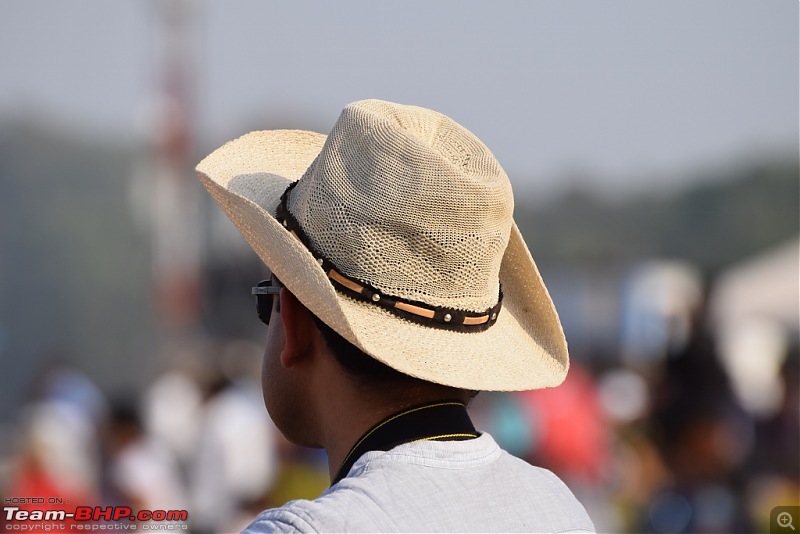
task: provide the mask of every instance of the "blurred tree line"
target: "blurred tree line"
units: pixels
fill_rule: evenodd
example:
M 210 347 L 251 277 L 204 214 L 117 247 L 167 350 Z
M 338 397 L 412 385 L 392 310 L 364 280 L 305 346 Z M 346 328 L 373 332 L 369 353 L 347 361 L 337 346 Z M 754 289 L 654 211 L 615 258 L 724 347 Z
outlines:
M 153 358 L 155 338 L 149 237 L 145 228 L 135 222 L 129 197 L 136 166 L 147 154 L 144 147 L 122 141 L 86 139 L 25 123 L 0 125 L 0 363 L 0 420 L 10 418 L 39 364 L 61 350 L 107 388 L 126 387 L 143 379 Z M 679 191 L 624 196 L 614 201 L 600 199 L 583 190 L 572 190 L 544 205 L 535 205 L 518 196 L 515 216 L 538 261 L 552 265 L 567 264 L 590 268 L 624 264 L 652 256 L 688 260 L 711 273 L 798 234 L 799 165 L 796 158 L 783 161 L 764 161 L 716 176 L 704 176 Z M 210 324 L 216 314 L 225 313 L 230 321 L 251 309 L 218 311 L 207 302 L 204 316 Z M 209 262 L 208 282 L 227 280 L 218 263 Z M 242 302 L 249 302 L 249 286 L 242 288 Z M 254 271 L 258 262 L 246 260 Z
M 545 206 L 518 206 L 516 218 L 522 232 L 533 247 L 536 258 L 545 258 L 548 263 L 575 264 L 591 267 L 626 264 L 641 258 L 655 257 L 686 260 L 712 275 L 741 260 L 798 235 L 800 228 L 800 173 L 797 160 L 755 162 L 731 172 L 703 176 L 691 181 L 688 187 L 669 193 L 649 193 L 612 200 L 601 199 L 583 190 L 573 189 Z

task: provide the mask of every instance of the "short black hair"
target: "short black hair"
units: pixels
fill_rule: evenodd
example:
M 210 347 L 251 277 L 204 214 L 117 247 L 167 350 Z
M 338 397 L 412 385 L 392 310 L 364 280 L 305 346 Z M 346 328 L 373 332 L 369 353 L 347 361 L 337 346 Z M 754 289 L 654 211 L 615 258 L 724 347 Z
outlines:
M 368 391 L 380 391 L 382 395 L 388 394 L 392 395 L 401 392 L 405 387 L 421 383 L 430 383 L 425 380 L 407 375 L 392 368 L 367 354 L 340 335 L 311 312 L 312 317 L 333 357 L 345 372 L 349 376 L 362 388 Z M 452 390 L 454 398 L 459 398 L 466 393 L 465 401 L 469 404 L 480 391 L 462 389 L 449 386 L 441 386 Z
M 336 360 L 349 375 L 363 385 L 395 383 L 410 380 L 418 380 L 392 368 L 367 354 L 344 338 L 312 313 L 314 321 L 329 349 Z

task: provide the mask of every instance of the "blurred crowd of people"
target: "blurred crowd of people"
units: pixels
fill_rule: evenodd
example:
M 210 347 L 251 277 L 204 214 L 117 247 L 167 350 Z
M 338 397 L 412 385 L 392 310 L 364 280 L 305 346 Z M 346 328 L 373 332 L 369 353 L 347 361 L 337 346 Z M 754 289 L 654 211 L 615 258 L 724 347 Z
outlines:
M 707 329 L 698 321 L 684 346 L 647 365 L 601 366 L 574 364 L 565 383 L 558 388 L 505 395 L 484 395 L 477 403 L 480 425 L 525 460 L 557 472 L 585 504 L 599 532 L 702 532 L 735 533 L 769 532 L 770 511 L 778 505 L 800 505 L 800 369 L 796 345 L 786 354 L 780 370 L 781 401 L 770 414 L 753 414 L 744 408 L 734 391 Z
M 134 510 L 188 510 L 188 530 L 201 533 L 240 531 L 258 511 L 292 499 L 317 495 L 328 485 L 327 466 L 323 452 L 291 446 L 273 426 L 264 408 L 260 388 L 260 351 L 253 343 L 238 341 L 222 344 L 218 361 L 206 366 L 199 360 L 164 371 L 143 392 L 107 397 L 80 369 L 64 364 L 52 365 L 37 378 L 32 397 L 21 411 L 14 434 L 11 457 L 2 459 L 1 498 L 42 497 L 40 503 L 15 503 L 21 510 L 62 509 L 69 511 L 78 506 L 126 506 Z M 60 505 L 44 506 L 54 497 Z M 5 530 L 4 517 L 0 519 L 0 530 Z
M 778 399 L 769 410 L 754 411 L 743 403 L 719 354 L 718 341 L 701 306 L 690 318 L 678 342 L 670 342 L 659 357 L 636 360 L 596 358 L 591 354 L 575 354 L 567 381 L 556 389 L 502 394 L 483 392 L 477 396 L 471 409 L 477 428 L 490 432 L 505 449 L 533 463 L 550 469 L 563 478 L 587 508 L 600 532 L 768 532 L 770 511 L 774 506 L 800 503 L 800 369 L 797 343 L 788 344 L 779 360 Z M 160 374 L 145 390 L 126 397 L 105 396 L 78 368 L 54 365 L 38 378 L 16 424 L 11 454 L 2 460 L 1 497 L 58 497 L 70 505 L 129 506 L 133 509 L 188 510 L 188 530 L 202 532 L 237 532 L 260 510 L 295 498 L 315 497 L 329 484 L 324 452 L 295 447 L 284 440 L 266 415 L 260 392 L 260 346 L 241 340 L 222 343 L 208 351 L 217 356 L 176 365 Z

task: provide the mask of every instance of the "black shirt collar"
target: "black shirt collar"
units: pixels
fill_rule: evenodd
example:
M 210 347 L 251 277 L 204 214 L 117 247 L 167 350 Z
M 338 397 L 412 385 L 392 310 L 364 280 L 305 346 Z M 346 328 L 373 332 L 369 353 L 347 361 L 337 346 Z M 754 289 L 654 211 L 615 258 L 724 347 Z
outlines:
M 401 444 L 421 440 L 464 440 L 478 437 L 478 433 L 471 422 L 464 403 L 456 400 L 444 400 L 413 406 L 388 416 L 368 430 L 353 446 L 335 475 L 331 485 L 335 484 L 344 478 L 358 459 L 366 452 L 376 450 L 387 451 Z

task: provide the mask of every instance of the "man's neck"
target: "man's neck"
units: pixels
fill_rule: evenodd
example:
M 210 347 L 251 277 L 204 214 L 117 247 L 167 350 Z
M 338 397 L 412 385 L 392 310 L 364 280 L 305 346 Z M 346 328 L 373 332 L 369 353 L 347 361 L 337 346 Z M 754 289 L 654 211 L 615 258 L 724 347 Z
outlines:
M 329 477 L 333 480 L 353 447 L 372 427 L 388 417 L 410 407 L 439 400 L 452 400 L 454 397 L 452 389 L 426 384 L 422 387 L 410 387 L 403 396 L 389 400 L 366 395 L 354 388 L 343 388 L 338 395 L 329 397 L 328 402 L 324 403 L 322 408 L 326 413 L 323 419 L 326 423 L 323 445 L 328 455 Z

